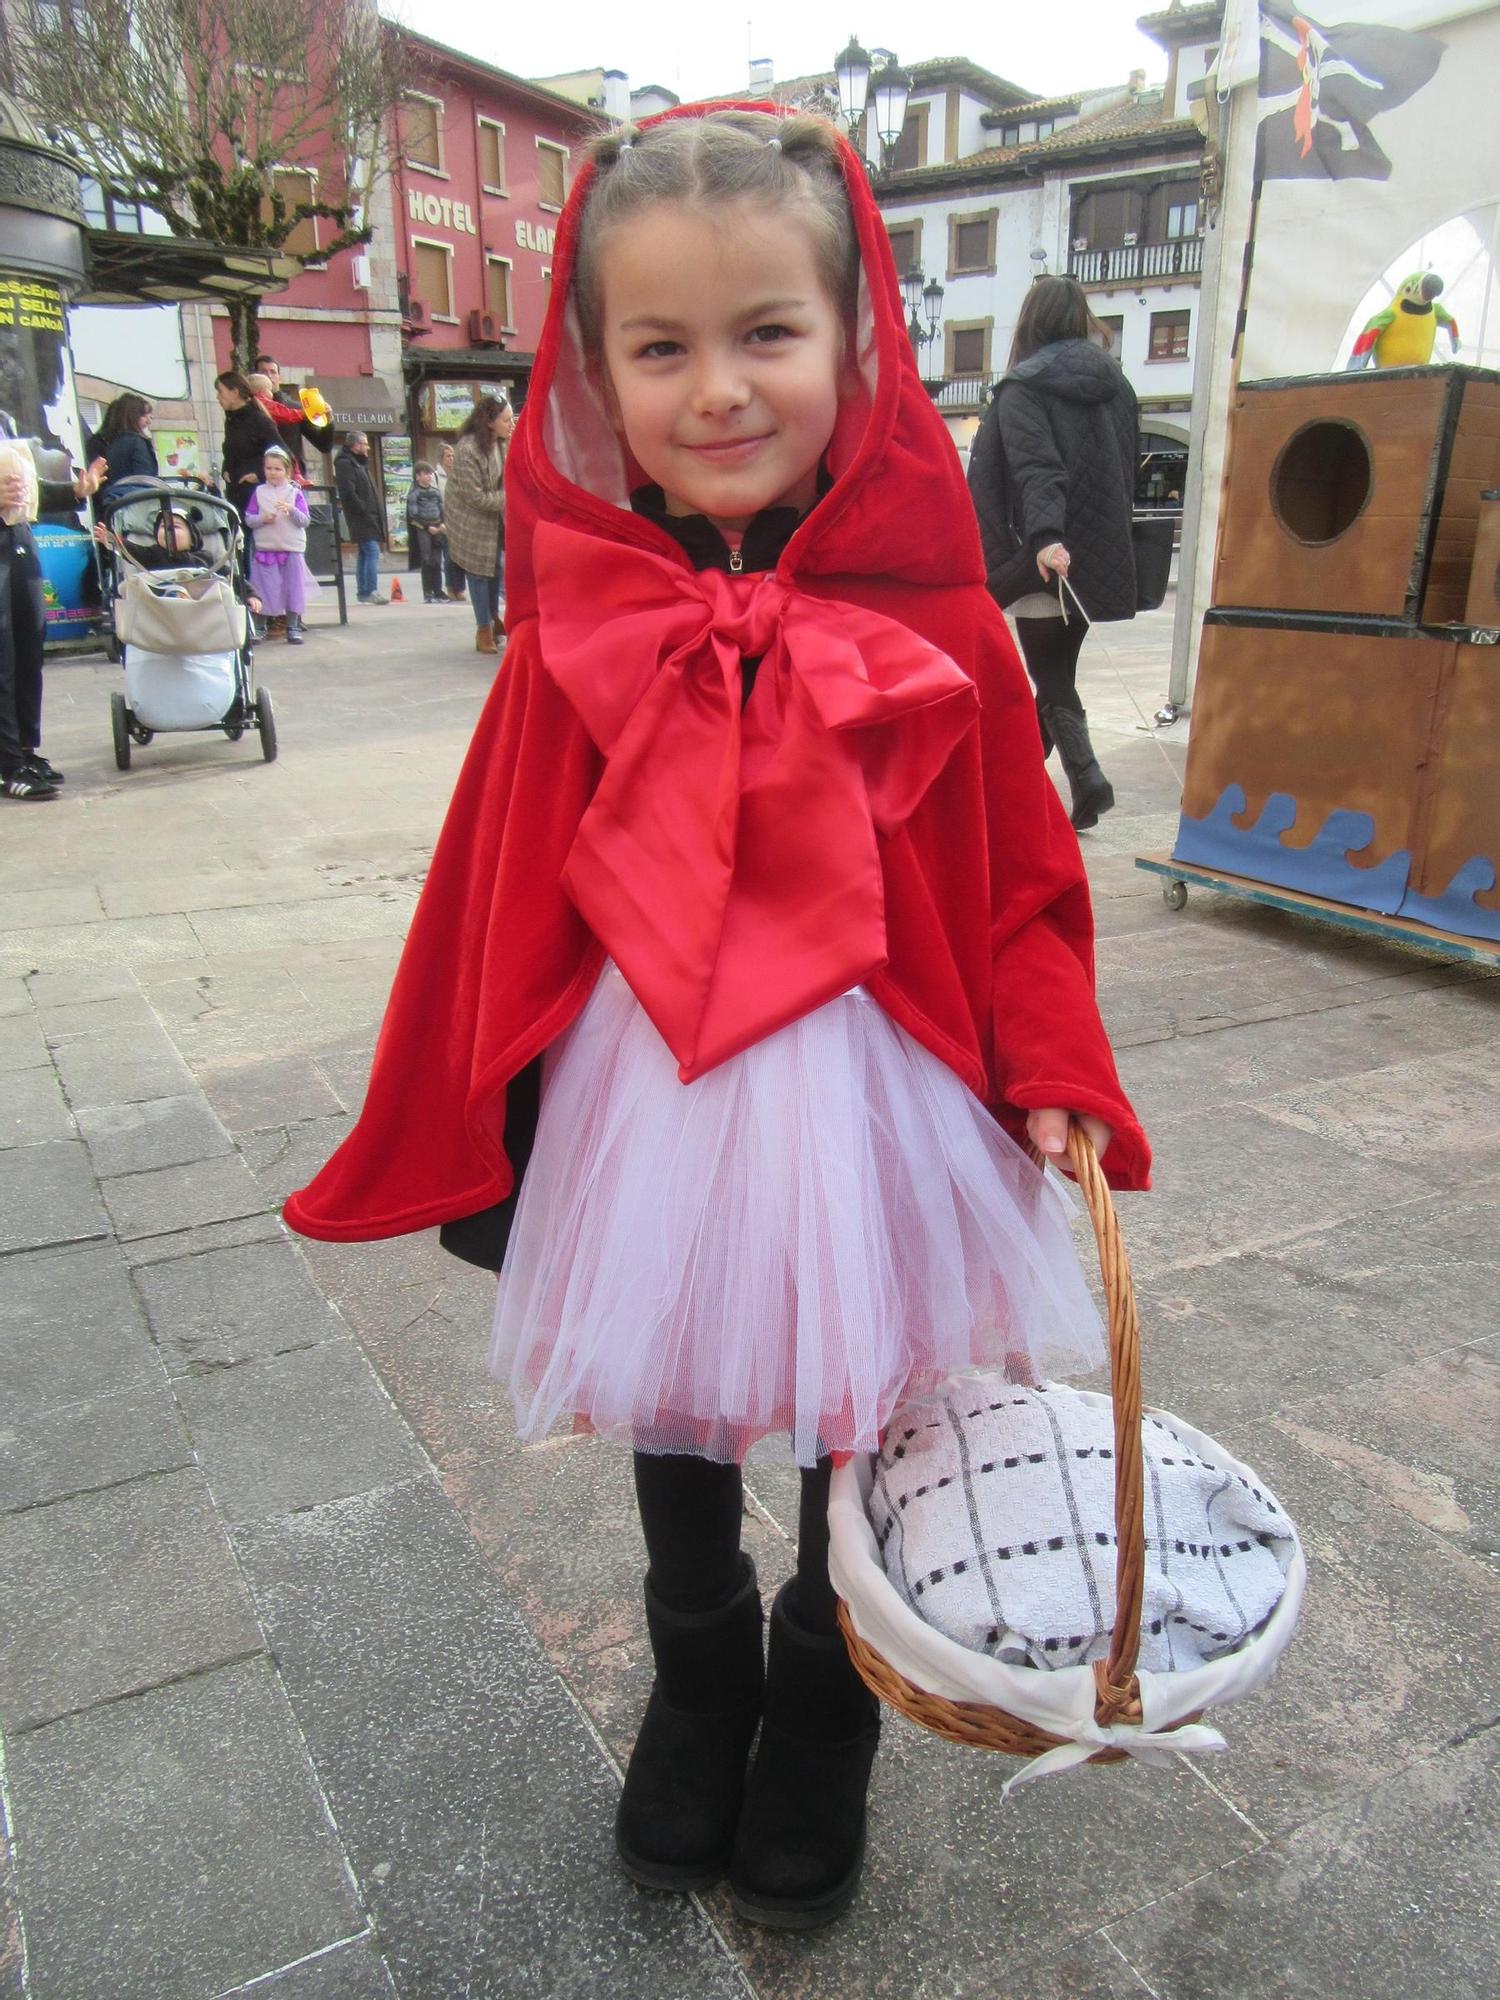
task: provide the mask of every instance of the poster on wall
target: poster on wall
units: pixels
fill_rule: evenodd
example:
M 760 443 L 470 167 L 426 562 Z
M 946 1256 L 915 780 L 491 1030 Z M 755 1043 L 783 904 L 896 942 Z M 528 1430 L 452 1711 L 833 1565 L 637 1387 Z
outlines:
M 394 550 L 406 550 L 408 543 L 406 513 L 406 501 L 413 482 L 411 439 L 404 436 L 384 436 L 379 442 L 389 546 Z
M 160 468 L 167 476 L 190 477 L 203 477 L 199 433 L 194 429 L 157 429 L 152 432 Z
M 444 383 L 429 383 L 424 391 L 423 428 L 430 433 L 459 431 L 472 413 L 476 394 L 476 385 L 462 382 Z
M 39 480 L 63 481 L 85 460 L 69 357 L 63 295 L 48 281 L 0 272 L 0 437 L 27 445 Z

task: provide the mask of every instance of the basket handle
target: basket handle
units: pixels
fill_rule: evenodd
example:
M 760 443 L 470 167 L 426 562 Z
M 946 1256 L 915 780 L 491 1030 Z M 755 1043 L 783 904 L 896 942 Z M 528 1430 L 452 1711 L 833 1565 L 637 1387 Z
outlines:
M 1071 1120 L 1066 1148 L 1093 1227 L 1106 1298 L 1115 1444 L 1115 1521 L 1117 1545 L 1116 1580 L 1117 1606 L 1110 1653 L 1093 1667 L 1098 1690 L 1094 1719 L 1104 1727 L 1140 1701 L 1136 1673 L 1144 1583 L 1144 1538 L 1139 1319 L 1128 1258 L 1112 1198 L 1093 1144 L 1077 1119 Z M 1029 1145 L 1030 1156 L 1044 1169 L 1048 1158 Z

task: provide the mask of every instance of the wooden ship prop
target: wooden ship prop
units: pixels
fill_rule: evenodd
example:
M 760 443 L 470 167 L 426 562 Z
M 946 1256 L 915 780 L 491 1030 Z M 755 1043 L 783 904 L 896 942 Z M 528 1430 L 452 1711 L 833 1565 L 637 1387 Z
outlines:
M 1474 957 L 1500 959 L 1500 373 L 1454 364 L 1243 384 L 1236 393 L 1212 606 L 1205 616 L 1179 830 L 1171 855 L 1140 856 L 1139 865 L 1161 875 L 1168 904 L 1181 908 L 1191 881 Z

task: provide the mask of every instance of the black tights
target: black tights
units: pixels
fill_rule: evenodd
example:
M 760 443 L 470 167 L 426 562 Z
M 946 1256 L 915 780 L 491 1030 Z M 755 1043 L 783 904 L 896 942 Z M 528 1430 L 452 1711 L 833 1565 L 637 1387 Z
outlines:
M 660 1455 L 637 1452 L 634 1456 L 635 1481 L 653 1591 L 667 1608 L 685 1612 L 707 1611 L 727 1603 L 741 1584 L 740 1538 L 743 1502 L 741 1468 L 687 1455 Z M 835 1629 L 835 1596 L 829 1579 L 827 1509 L 831 1461 L 823 1457 L 814 1468 L 802 1470 L 794 1598 L 798 1626 L 831 1636 Z
M 1045 709 L 1052 707 L 1083 713 L 1076 685 L 1077 663 L 1087 627 L 1081 615 L 1075 611 L 1065 622 L 1062 618 L 1016 618 L 1015 623 L 1021 650 L 1036 691 L 1037 706 L 1045 727 Z

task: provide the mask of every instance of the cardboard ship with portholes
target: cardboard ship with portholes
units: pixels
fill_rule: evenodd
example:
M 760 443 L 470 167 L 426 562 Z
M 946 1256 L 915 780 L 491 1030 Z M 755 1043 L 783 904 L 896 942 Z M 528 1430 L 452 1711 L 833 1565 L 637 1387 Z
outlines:
M 1206 612 L 1175 860 L 1471 938 L 1500 941 L 1500 373 L 1451 364 L 1248 383 L 1236 391 L 1212 608 Z

